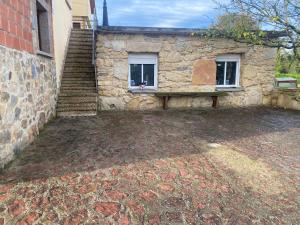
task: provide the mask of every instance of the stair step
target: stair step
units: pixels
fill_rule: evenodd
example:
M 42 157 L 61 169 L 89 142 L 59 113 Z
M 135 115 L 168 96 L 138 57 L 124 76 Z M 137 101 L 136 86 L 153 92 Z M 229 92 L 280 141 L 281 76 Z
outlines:
M 97 114 L 97 112 L 95 111 L 70 111 L 68 112 L 57 112 L 57 116 L 60 117 L 85 117 L 96 116 Z
M 86 74 L 75 74 L 69 73 L 71 74 L 64 74 L 63 76 L 63 80 L 70 81 L 95 81 L 95 77 L 94 74 L 84 75 Z
M 81 62 L 83 63 L 78 62 L 74 63 L 70 62 L 66 62 L 65 64 L 65 68 L 68 67 L 72 67 L 76 68 L 74 67 L 79 68 L 77 67 L 84 68 L 93 68 L 94 70 L 94 65 L 93 67 L 92 63 Z
M 86 80 L 73 80 L 63 79 L 62 82 L 62 84 L 68 84 L 66 85 L 73 84 L 88 84 L 95 85 L 95 83 L 94 79 Z
M 95 103 L 93 104 L 86 104 L 78 106 L 76 105 L 67 105 L 62 107 L 58 106 L 57 111 L 58 112 L 76 111 L 96 111 L 97 109 L 97 107 Z
M 78 103 L 74 102 L 76 103 L 68 102 L 59 102 L 58 104 L 58 108 L 62 109 L 73 108 L 77 108 L 82 110 L 87 109 L 96 109 L 97 105 L 97 102 L 95 101 L 93 102 L 82 102 L 80 103 L 76 102 Z
M 69 40 L 69 41 L 78 40 L 84 40 L 86 39 L 90 41 L 91 40 L 93 40 L 93 35 L 91 34 L 77 34 L 73 33 L 75 34 L 71 34 L 71 36 Z
M 72 58 L 68 57 L 65 62 L 66 63 L 83 63 L 92 65 L 92 58 Z
M 96 91 L 96 87 L 94 86 L 91 87 L 87 86 L 62 86 L 61 89 L 61 91 L 74 90 L 89 91 L 93 92 Z
M 67 55 L 68 54 L 88 54 L 92 55 L 92 49 L 86 49 L 72 48 L 73 49 L 68 49 Z
M 97 101 L 97 98 L 94 96 L 88 97 L 90 96 L 82 97 L 69 97 L 61 96 L 60 98 L 59 96 L 58 103 L 93 103 Z
M 69 42 L 71 42 L 76 41 L 74 42 L 79 41 L 79 42 L 82 41 L 93 42 L 93 36 L 88 35 L 88 36 L 77 37 L 75 36 L 76 37 L 72 36 L 70 37 Z
M 59 94 L 59 98 L 64 97 L 97 97 L 97 95 L 96 91 L 92 92 L 88 91 L 90 92 L 78 91 L 65 91 L 67 92 L 62 92 Z
M 63 77 L 62 82 L 67 83 L 80 83 L 93 82 L 95 85 L 96 81 L 95 83 L 95 78 L 91 76 L 92 77 L 74 77 L 76 78 L 72 77 Z
M 93 74 L 95 73 L 95 69 L 93 68 L 88 68 L 76 67 L 78 68 L 70 67 L 65 67 L 64 69 L 64 73 L 72 73 L 81 72 Z
M 79 45 L 70 45 L 68 46 L 68 50 L 88 50 L 92 51 L 93 50 L 93 46 L 91 45 L 83 45 L 77 44 Z
M 94 70 L 91 72 L 77 71 L 71 72 L 65 71 L 64 74 L 65 77 L 74 78 L 86 78 L 93 77 L 94 79 L 95 75 L 95 71 Z
M 80 88 L 96 88 L 96 86 L 95 82 L 91 82 L 93 83 L 63 83 L 61 86 L 61 88 L 65 90 L 68 89 L 76 89 L 76 90 Z
M 92 33 L 93 32 L 92 29 L 76 29 L 74 28 L 70 31 L 73 33 Z
M 84 59 L 84 60 L 88 59 L 92 61 L 92 56 L 94 55 L 90 52 L 88 53 L 73 53 L 67 54 L 66 59 L 66 60 L 71 59 L 71 60 L 73 59 L 77 60 L 78 59 Z
M 70 41 L 69 46 L 69 47 L 76 46 L 91 46 L 92 47 L 93 46 L 93 42 L 91 41 L 87 41 L 83 40 L 81 41 Z

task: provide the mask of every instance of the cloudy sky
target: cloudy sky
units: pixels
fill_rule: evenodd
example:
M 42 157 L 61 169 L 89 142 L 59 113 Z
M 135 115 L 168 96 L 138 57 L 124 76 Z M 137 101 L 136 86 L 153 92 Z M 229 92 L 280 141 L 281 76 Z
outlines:
M 121 26 L 143 26 L 166 27 L 176 27 L 199 28 L 206 28 L 211 25 L 214 18 L 219 12 L 213 0 L 107 0 L 109 15 L 109 21 L 110 25 Z M 97 9 L 101 23 L 102 23 L 102 6 L 103 0 L 96 0 Z

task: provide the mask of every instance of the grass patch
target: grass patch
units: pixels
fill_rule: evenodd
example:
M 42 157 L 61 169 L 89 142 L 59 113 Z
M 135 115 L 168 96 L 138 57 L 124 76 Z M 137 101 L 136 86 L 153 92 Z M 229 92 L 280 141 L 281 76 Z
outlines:
M 256 192 L 265 193 L 269 195 L 277 194 L 281 194 L 287 190 L 281 180 L 280 176 L 278 172 L 273 170 L 271 167 L 261 160 L 254 160 L 250 158 L 245 154 L 232 150 L 223 146 L 219 146 L 211 150 L 208 154 L 215 160 L 219 163 L 225 165 L 236 173 L 238 177 L 246 187 L 249 187 Z

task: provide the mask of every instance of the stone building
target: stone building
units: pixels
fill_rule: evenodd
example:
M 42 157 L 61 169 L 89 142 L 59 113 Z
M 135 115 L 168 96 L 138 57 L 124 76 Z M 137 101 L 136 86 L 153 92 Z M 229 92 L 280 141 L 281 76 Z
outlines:
M 61 76 L 64 66 L 64 61 L 72 27 L 72 0 L 18 0 L 12 1 L 8 0 L 0 1 L 0 168 L 12 159 L 39 134 L 39 130 L 52 118 L 56 116 L 56 110 L 57 98 L 61 81 Z
M 99 94 L 98 110 L 133 110 L 156 109 L 161 108 L 163 103 L 158 94 L 162 92 L 171 94 L 175 92 L 180 94 L 176 97 L 170 97 L 169 108 L 194 108 L 211 106 L 211 100 L 209 96 L 198 96 L 205 92 L 227 92 L 227 96 L 219 97 L 219 105 L 224 106 L 245 106 L 270 104 L 274 80 L 275 49 L 240 43 L 225 39 L 200 38 L 197 34 L 205 32 L 205 30 L 189 29 L 158 28 L 128 27 L 114 27 L 104 26 L 99 28 L 99 32 L 97 44 L 97 79 Z M 188 93 L 199 93 L 199 95 L 192 95 Z

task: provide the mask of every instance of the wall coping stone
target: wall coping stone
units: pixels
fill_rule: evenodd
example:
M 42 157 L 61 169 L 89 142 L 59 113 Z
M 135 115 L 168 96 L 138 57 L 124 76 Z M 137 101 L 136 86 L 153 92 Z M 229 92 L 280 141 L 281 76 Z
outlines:
M 209 30 L 205 29 L 201 29 L 185 28 L 168 28 L 148 27 L 141 27 L 121 26 L 99 26 L 98 28 L 98 32 L 100 33 L 113 34 L 141 34 L 162 35 L 169 35 L 190 36 L 194 33 L 205 33 Z

